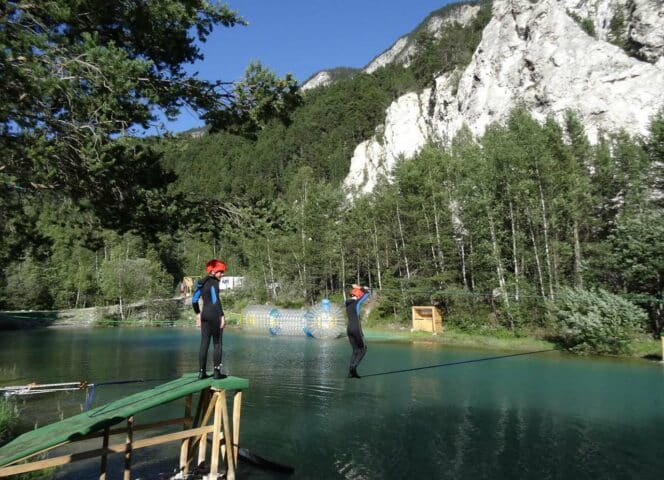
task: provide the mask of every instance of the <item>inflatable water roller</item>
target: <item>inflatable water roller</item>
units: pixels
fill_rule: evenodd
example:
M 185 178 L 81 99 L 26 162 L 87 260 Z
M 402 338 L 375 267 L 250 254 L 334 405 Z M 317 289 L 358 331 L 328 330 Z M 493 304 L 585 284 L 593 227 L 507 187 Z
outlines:
M 320 304 L 307 309 L 286 309 L 270 305 L 249 305 L 242 311 L 241 326 L 247 330 L 266 333 L 270 335 L 297 336 L 305 336 L 315 338 L 336 338 L 345 335 L 346 325 L 345 316 L 342 309 L 325 298 Z

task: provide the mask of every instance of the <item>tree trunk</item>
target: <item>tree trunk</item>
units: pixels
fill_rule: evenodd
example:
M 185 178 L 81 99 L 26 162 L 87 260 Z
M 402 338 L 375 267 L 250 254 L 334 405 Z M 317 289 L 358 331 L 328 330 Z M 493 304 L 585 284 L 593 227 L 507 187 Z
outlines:
M 423 202 L 422 204 L 422 210 L 425 220 L 427 228 L 427 232 L 428 236 L 427 240 L 430 246 L 432 260 L 436 273 L 436 274 L 440 274 L 441 270 L 440 271 L 440 266 L 438 260 L 438 255 L 436 251 L 436 247 L 434 242 L 429 240 L 432 236 L 431 231 L 431 227 L 429 218 L 426 212 L 426 208 Z
M 492 249 L 496 263 L 496 270 L 501 291 L 505 304 L 509 309 L 509 298 L 503 271 L 502 262 L 500 252 L 495 231 L 495 227 L 493 217 L 487 208 L 487 213 L 489 222 L 489 226 L 492 244 Z
M 268 262 L 270 277 L 270 284 L 269 288 L 271 291 L 273 300 L 277 298 L 276 284 L 275 281 L 273 264 L 272 255 L 271 257 L 270 239 L 266 237 L 267 247 Z
M 302 278 L 303 294 L 305 301 L 308 300 L 308 285 L 307 268 L 306 264 L 307 260 L 306 247 L 306 241 L 307 235 L 305 229 L 305 207 L 307 203 L 308 199 L 307 183 L 305 181 L 304 186 L 303 194 L 304 194 L 301 205 L 301 236 L 302 258 Z
M 574 219 L 573 229 L 574 243 L 574 252 L 575 260 L 574 264 L 575 286 L 579 288 L 583 288 L 582 264 L 583 264 L 582 258 L 582 254 L 580 241 L 578 220 Z
M 270 292 L 271 290 L 270 284 L 266 270 L 264 265 L 261 265 L 261 269 L 263 274 L 265 287 L 266 292 Z
M 298 271 L 298 276 L 300 280 L 305 301 L 306 299 L 306 288 L 304 282 L 304 275 L 302 265 L 299 258 L 297 254 L 293 249 L 292 254 L 293 255 Z
M 443 250 L 439 225 L 439 217 L 437 209 L 437 204 L 434 197 L 432 201 L 434 216 L 434 222 L 436 237 L 436 243 L 437 247 L 440 266 L 440 271 L 445 273 L 445 267 L 444 254 Z
M 549 291 L 550 299 L 553 300 L 554 298 L 553 285 L 553 273 L 551 257 L 549 244 L 548 231 L 548 221 L 547 219 L 545 202 L 541 182 L 538 181 L 538 185 L 540 197 L 540 202 L 542 211 L 543 229 L 544 236 L 545 256 L 547 266 L 549 281 Z M 538 178 L 540 173 L 537 170 Z
M 552 253 L 553 271 L 554 291 L 557 292 L 560 290 L 559 275 L 559 261 L 558 250 L 557 246 L 559 245 L 559 240 L 557 232 L 554 235 L 554 241 L 552 244 Z
M 124 324 L 125 320 L 125 312 L 124 308 L 123 299 L 122 297 L 119 297 L 119 304 L 121 320 Z
M 546 299 L 546 295 L 544 287 L 543 278 L 543 274 L 536 241 L 533 228 L 531 220 L 529 222 L 529 228 L 531 240 L 532 241 L 534 254 L 540 287 L 541 294 L 544 300 Z
M 343 244 L 340 244 L 341 267 L 341 288 L 343 295 L 344 301 L 346 301 L 346 297 L 345 272 L 345 258 Z
M 406 277 L 410 280 L 410 272 L 408 260 L 406 253 L 405 243 L 402 224 L 400 216 L 399 205 L 397 201 L 396 209 L 398 224 L 401 242 L 403 255 L 406 271 Z
M 474 277 L 473 258 L 473 240 L 471 235 L 469 238 L 469 259 L 470 281 L 470 287 L 473 292 L 476 288 Z
M 513 267 L 515 282 L 515 301 L 518 303 L 520 300 L 519 277 L 519 269 L 517 252 L 516 231 L 516 222 L 513 207 L 513 203 L 510 197 L 509 203 L 510 219 L 512 233 Z
M 462 277 L 463 283 L 465 290 L 469 290 L 469 286 L 467 276 L 466 269 L 465 250 L 465 246 L 462 238 L 458 239 L 454 239 L 457 241 L 457 245 L 460 255 L 461 259 Z
M 382 290 L 382 279 L 380 259 L 378 243 L 377 234 L 377 228 L 376 223 L 374 218 L 373 225 L 373 236 L 375 253 L 375 257 L 377 272 L 378 288 Z

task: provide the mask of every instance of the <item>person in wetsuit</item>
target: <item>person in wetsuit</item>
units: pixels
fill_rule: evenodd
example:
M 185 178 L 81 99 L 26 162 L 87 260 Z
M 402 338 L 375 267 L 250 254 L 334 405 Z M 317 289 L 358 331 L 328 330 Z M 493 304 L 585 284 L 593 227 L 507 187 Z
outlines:
M 222 338 L 225 325 L 225 318 L 219 295 L 219 282 L 226 269 L 226 263 L 217 259 L 212 259 L 205 265 L 208 276 L 199 281 L 196 289 L 192 298 L 192 306 L 196 314 L 196 324 L 201 330 L 201 340 L 199 354 L 199 379 L 209 378 L 206 371 L 207 357 L 210 342 L 212 338 L 213 344 L 214 379 L 221 379 L 227 376 L 221 373 L 222 367 Z M 199 299 L 203 299 L 203 307 L 201 312 L 199 305 Z
M 367 346 L 364 339 L 360 321 L 360 310 L 362 303 L 368 299 L 370 293 L 368 287 L 360 288 L 359 285 L 353 284 L 349 299 L 345 303 L 346 312 L 348 317 L 347 334 L 353 350 L 351 355 L 348 378 L 361 378 L 357 371 L 357 367 L 365 355 L 367 350 Z

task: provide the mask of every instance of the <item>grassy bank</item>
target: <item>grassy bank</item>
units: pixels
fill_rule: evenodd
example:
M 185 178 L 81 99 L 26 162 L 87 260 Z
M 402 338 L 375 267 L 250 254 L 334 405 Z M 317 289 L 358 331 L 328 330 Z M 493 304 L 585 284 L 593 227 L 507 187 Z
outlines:
M 538 337 L 534 335 L 515 335 L 506 330 L 499 330 L 493 334 L 478 332 L 469 333 L 446 327 L 443 333 L 435 335 L 424 332 L 411 332 L 408 328 L 393 325 L 380 327 L 376 326 L 365 329 L 365 335 L 369 341 L 391 340 L 413 342 L 424 342 L 437 343 L 457 347 L 464 347 L 494 350 L 513 351 L 517 352 L 545 350 L 558 348 L 555 343 Z M 633 340 L 630 345 L 630 353 L 621 356 L 626 357 L 637 357 L 657 361 L 662 360 L 662 349 L 660 340 L 644 336 Z

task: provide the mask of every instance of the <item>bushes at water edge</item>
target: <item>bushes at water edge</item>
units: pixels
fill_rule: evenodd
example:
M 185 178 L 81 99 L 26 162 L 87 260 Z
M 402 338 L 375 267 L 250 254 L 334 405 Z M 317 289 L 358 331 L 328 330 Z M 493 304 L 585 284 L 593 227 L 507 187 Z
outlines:
M 618 296 L 601 289 L 594 291 L 579 289 L 564 288 L 551 309 L 559 336 L 558 340 L 566 348 L 578 353 L 593 354 L 619 354 L 628 352 L 630 342 L 645 326 L 647 319 L 647 315 L 641 308 Z
M 0 399 L 0 446 L 3 445 L 11 440 L 15 434 L 15 430 L 18 420 L 18 411 L 15 405 L 10 400 L 4 399 Z

